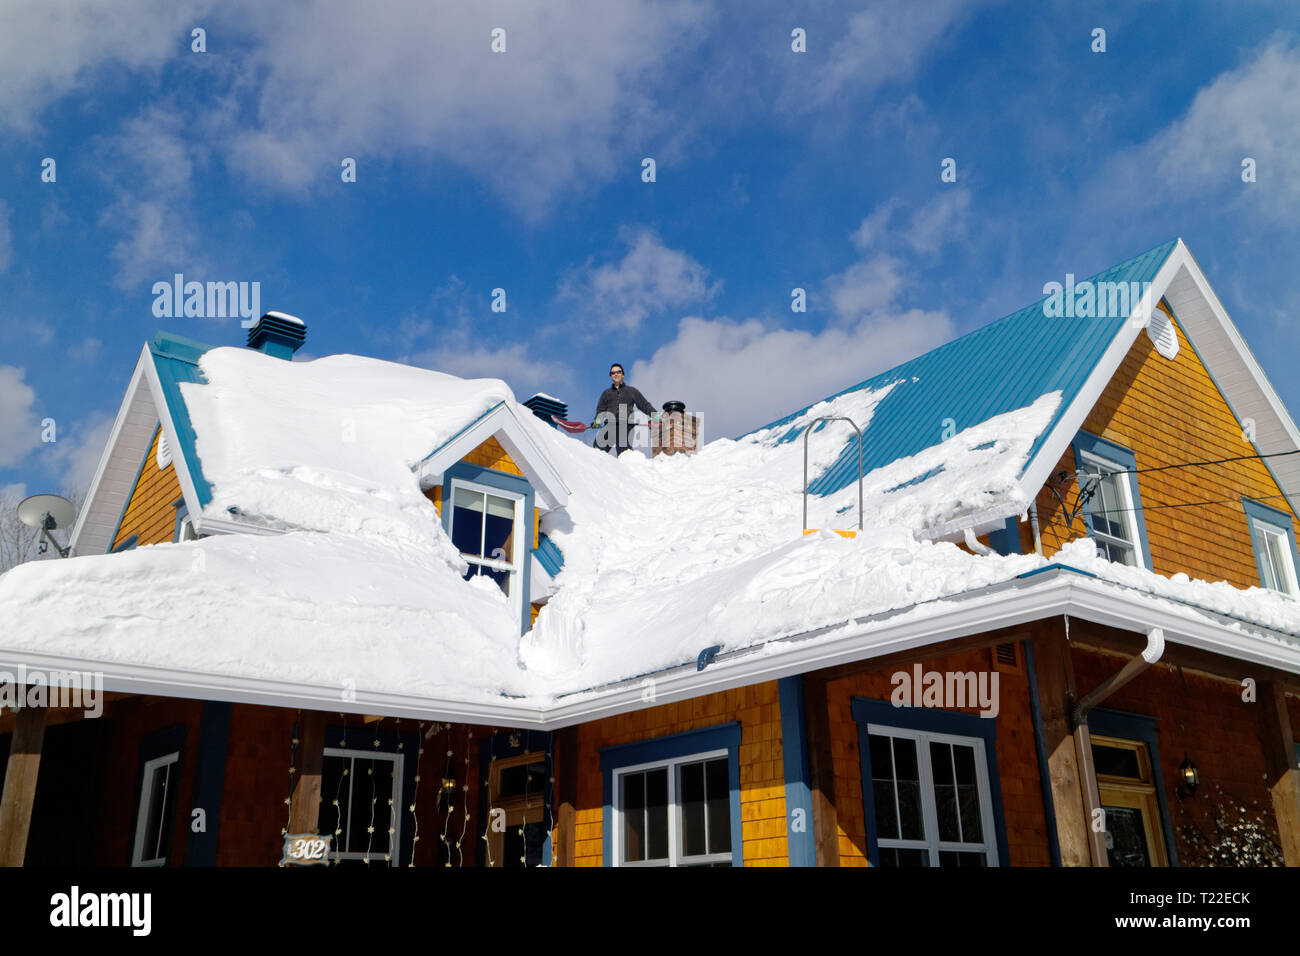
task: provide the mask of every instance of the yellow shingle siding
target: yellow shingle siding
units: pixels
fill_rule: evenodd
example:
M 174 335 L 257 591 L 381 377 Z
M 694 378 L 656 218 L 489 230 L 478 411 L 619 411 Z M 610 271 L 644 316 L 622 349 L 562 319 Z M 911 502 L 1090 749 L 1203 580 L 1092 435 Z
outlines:
M 157 467 L 156 458 L 160 429 L 157 429 L 135 487 L 132 492 L 113 546 L 116 547 L 132 534 L 138 535 L 138 545 L 170 542 L 174 539 L 176 511 L 175 503 L 183 496 L 173 462 L 161 470 Z
M 575 866 L 601 866 L 603 862 L 603 775 L 599 770 L 599 749 L 737 721 L 741 722 L 741 743 L 739 749 L 743 859 L 746 866 L 788 866 L 788 852 L 781 727 L 777 683 L 768 682 L 610 717 L 578 727 L 579 765 L 583 768 L 578 783 L 578 802 L 575 825 Z
M 1083 430 L 1133 450 L 1139 469 L 1257 454 L 1217 387 L 1175 320 L 1180 349 L 1172 361 L 1158 354 L 1146 333 L 1141 333 L 1083 425 Z M 1181 571 L 1196 579 L 1223 580 L 1241 588 L 1260 585 L 1246 517 L 1239 499 L 1243 496 L 1286 511 L 1286 502 L 1264 463 L 1257 459 L 1217 465 L 1138 473 L 1137 480 L 1154 570 L 1167 576 Z M 1050 556 L 1065 542 L 1085 534 L 1081 517 L 1065 529 L 1056 497 L 1045 487 L 1037 498 L 1044 552 Z M 1072 451 L 1067 450 L 1055 470 L 1073 472 L 1076 467 Z M 1033 548 L 1028 525 L 1021 523 L 1022 547 Z M 1068 504 L 1074 502 L 1079 488 L 1072 482 L 1063 492 Z M 1292 518 L 1293 529 L 1300 535 L 1300 525 Z M 1213 501 L 1186 507 L 1167 507 Z
M 495 437 L 490 437 L 463 458 L 464 462 L 481 467 L 504 472 L 521 477 L 525 477 L 521 471 Z

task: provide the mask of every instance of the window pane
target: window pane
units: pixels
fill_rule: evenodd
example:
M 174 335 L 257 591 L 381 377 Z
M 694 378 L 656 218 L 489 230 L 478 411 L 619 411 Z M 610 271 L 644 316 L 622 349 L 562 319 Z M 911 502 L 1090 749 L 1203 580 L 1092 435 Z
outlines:
M 393 794 L 393 763 L 388 760 L 375 760 L 356 758 L 351 761 L 351 769 L 348 779 L 351 789 L 351 807 L 350 820 L 345 819 L 345 850 L 349 852 L 369 853 L 383 861 L 383 855 L 388 852 L 391 808 L 387 803 Z
M 464 554 L 481 555 L 483 524 L 484 494 L 458 487 L 454 491 L 454 502 L 452 518 L 452 541 L 458 551 Z
M 486 533 L 483 556 L 505 561 L 513 562 L 513 536 L 515 505 L 514 500 L 487 495 Z
M 959 851 L 939 851 L 939 867 L 983 867 L 987 865 L 986 855 L 981 852 Z
M 667 767 L 646 772 L 647 834 L 647 859 L 667 859 L 669 855 L 668 821 L 669 797 Z
M 952 748 L 948 743 L 930 742 L 930 750 L 938 823 L 939 839 L 943 841 L 962 842 L 962 836 L 958 816 L 956 787 L 954 783 L 953 774 Z
M 1136 780 L 1142 780 L 1140 763 L 1137 752 L 1133 749 L 1094 744 L 1092 750 L 1096 774 L 1123 777 Z
M 1107 852 L 1109 865 L 1117 867 L 1145 867 L 1150 866 L 1142 811 L 1135 808 L 1103 806 L 1110 845 Z
M 953 744 L 952 749 L 957 785 L 957 801 L 963 842 L 974 843 L 983 841 L 979 794 L 975 765 L 975 751 L 973 747 Z
M 883 847 L 879 849 L 879 857 L 881 866 L 892 867 L 929 867 L 929 854 L 927 850 Z
M 542 757 L 537 760 L 526 764 L 518 764 L 499 770 L 496 789 L 492 793 L 493 800 L 499 800 L 525 796 L 541 799 L 544 795 L 546 780 L 545 762 Z
M 727 758 L 718 758 L 707 763 L 706 768 L 708 839 L 709 853 L 731 852 L 730 797 L 729 763 Z
M 1283 551 L 1283 547 L 1290 542 L 1285 541 L 1284 536 L 1267 530 L 1264 535 L 1267 546 L 1268 563 L 1271 564 L 1272 576 L 1274 580 L 1274 589 L 1289 593 L 1289 577 L 1286 558 Z
M 142 860 L 150 860 L 168 857 L 170 818 L 168 803 L 168 788 L 169 764 L 152 769 L 146 785 L 145 797 L 149 809 L 142 853 Z
M 896 804 L 896 792 L 893 779 L 893 757 L 890 737 L 882 735 L 869 735 L 869 744 L 877 834 L 879 838 L 894 839 L 899 837 Z
M 629 862 L 645 860 L 645 772 L 624 775 L 620 778 L 621 802 L 623 809 L 624 831 L 623 835 L 624 861 Z
M 678 770 L 681 789 L 682 851 L 684 855 L 701 855 L 707 853 L 705 825 L 705 782 L 704 763 L 683 764 Z
M 925 839 L 916 744 L 912 739 L 898 737 L 892 739 L 898 800 L 899 828 L 902 839 Z
M 517 824 L 508 826 L 503 834 L 501 867 L 508 868 L 536 867 L 544 864 L 544 845 L 547 834 L 544 823 L 528 823 L 521 827 Z

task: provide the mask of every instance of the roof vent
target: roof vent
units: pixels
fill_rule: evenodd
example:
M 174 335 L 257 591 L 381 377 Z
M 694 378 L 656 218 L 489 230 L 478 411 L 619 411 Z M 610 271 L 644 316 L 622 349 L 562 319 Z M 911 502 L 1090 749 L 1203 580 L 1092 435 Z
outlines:
M 294 353 L 304 344 L 306 336 L 306 325 L 301 319 L 287 314 L 271 311 L 262 316 L 249 332 L 247 342 L 248 346 L 272 356 L 286 360 L 291 360 Z
M 552 427 L 558 428 L 552 416 L 561 420 L 566 420 L 568 415 L 568 404 L 554 397 L 543 393 L 538 393 L 521 403 L 532 411 L 535 416 Z
M 1147 333 L 1158 353 L 1167 359 L 1173 359 L 1178 354 L 1179 348 L 1178 336 L 1171 319 L 1162 309 L 1156 307 L 1153 311 L 1147 327 Z

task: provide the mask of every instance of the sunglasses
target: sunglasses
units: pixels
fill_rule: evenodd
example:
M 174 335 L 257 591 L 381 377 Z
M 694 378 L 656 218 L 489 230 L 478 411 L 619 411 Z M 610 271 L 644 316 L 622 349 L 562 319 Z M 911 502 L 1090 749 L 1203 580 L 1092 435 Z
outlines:
M 611 370 L 609 374 L 612 376 L 617 374 L 619 375 L 624 374 L 622 369 L 617 370 Z

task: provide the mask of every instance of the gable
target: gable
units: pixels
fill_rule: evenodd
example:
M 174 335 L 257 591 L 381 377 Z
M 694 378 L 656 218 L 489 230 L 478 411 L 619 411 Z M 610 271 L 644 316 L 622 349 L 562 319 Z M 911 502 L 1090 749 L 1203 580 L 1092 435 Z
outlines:
M 133 535 L 137 536 L 139 545 L 172 542 L 175 532 L 176 502 L 183 497 L 173 461 L 160 470 L 157 463 L 158 444 L 162 433 L 160 427 L 155 430 L 153 440 L 143 460 L 135 483 L 122 515 L 122 519 L 111 547 L 116 548 Z
M 1286 510 L 1286 500 L 1267 464 L 1256 458 L 1198 467 L 1169 467 L 1188 463 L 1256 455 L 1257 448 L 1243 436 L 1242 425 L 1182 327 L 1181 317 L 1171 311 L 1178 349 L 1172 360 L 1163 356 L 1147 334 L 1139 335 L 1082 423 L 1081 430 L 1134 453 L 1143 519 L 1153 570 L 1167 576 L 1181 571 L 1193 578 L 1224 580 L 1238 587 L 1259 586 L 1259 576 L 1242 497 Z M 1066 528 L 1057 496 L 1046 485 L 1036 496 L 1044 554 L 1052 555 L 1067 541 L 1086 536 L 1082 517 Z M 1060 456 L 1052 473 L 1078 470 L 1073 447 Z M 1069 505 L 1077 499 L 1078 484 L 1072 481 L 1059 489 Z M 1032 550 L 1032 536 L 1028 524 L 1020 525 L 1022 550 Z M 1300 530 L 1292 514 L 1293 528 Z

